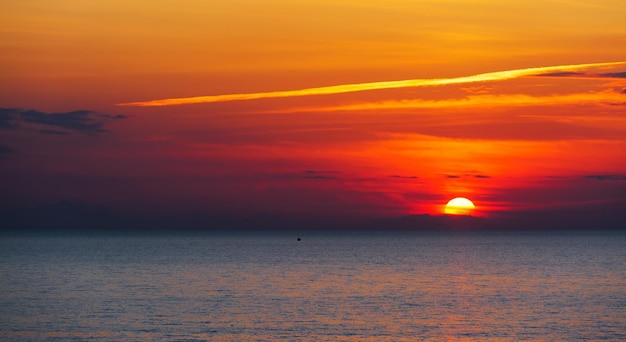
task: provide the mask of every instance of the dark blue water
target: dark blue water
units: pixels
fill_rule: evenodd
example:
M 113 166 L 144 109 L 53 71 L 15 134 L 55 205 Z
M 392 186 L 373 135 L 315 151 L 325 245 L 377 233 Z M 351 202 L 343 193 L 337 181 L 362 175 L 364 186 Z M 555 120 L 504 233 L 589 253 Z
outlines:
M 60 340 L 113 340 L 136 341 L 157 340 L 212 341 L 283 340 L 300 341 L 339 340 L 343 341 L 486 340 L 626 340 L 626 234 L 618 232 L 488 233 L 355 233 L 297 233 L 293 232 L 221 234 L 216 233 L 50 234 L 4 234 L 0 239 L 0 341 Z

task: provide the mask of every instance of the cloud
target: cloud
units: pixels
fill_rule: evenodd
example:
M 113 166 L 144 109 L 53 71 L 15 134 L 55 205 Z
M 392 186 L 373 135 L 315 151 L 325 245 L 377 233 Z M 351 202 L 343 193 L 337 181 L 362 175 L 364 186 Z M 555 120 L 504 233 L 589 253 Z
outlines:
M 539 75 L 552 72 L 558 72 L 578 70 L 592 67 L 618 65 L 626 64 L 626 62 L 610 62 L 606 63 L 596 63 L 541 67 L 530 68 L 493 72 L 453 78 L 425 79 L 417 79 L 350 84 L 293 90 L 234 94 L 200 96 L 196 97 L 174 98 L 146 101 L 123 103 L 117 104 L 121 106 L 165 106 L 187 104 L 208 103 L 235 101 L 271 98 L 278 98 L 317 95 L 325 95 L 356 92 L 373 90 L 434 86 L 456 84 L 466 84 L 480 82 L 505 80 L 528 76 Z
M 335 176 L 332 176 L 318 175 L 315 175 L 311 176 L 306 176 L 303 178 L 310 179 L 327 180 L 334 180 L 339 178 Z
M 469 177 L 480 179 L 488 179 L 492 177 L 487 175 L 481 174 L 470 173 L 466 173 L 462 175 L 448 174 L 442 175 L 446 178 L 451 179 L 458 179 L 462 178 Z
M 329 170 L 305 170 L 304 173 L 309 174 L 327 174 L 332 173 L 330 174 L 335 174 L 339 173 L 339 171 Z
M 308 179 L 329 180 L 334 180 L 338 179 L 338 177 L 334 175 L 340 173 L 337 171 L 330 170 L 328 171 L 324 170 L 320 171 L 316 170 L 305 170 L 304 173 L 305 173 L 305 177 L 304 178 Z
M 0 160 L 3 160 L 7 158 L 8 154 L 9 154 L 14 151 L 10 148 L 5 146 L 0 145 Z
M 409 176 L 393 175 L 388 176 L 391 178 L 406 179 L 417 179 L 420 177 L 414 176 Z
M 593 179 L 601 181 L 617 181 L 626 180 L 626 175 L 614 174 L 596 174 L 594 175 L 588 175 L 584 176 L 584 178 L 591 179 Z
M 573 77 L 588 76 L 588 74 L 581 72 L 551 72 L 549 73 L 545 73 L 537 75 L 537 76 L 554 77 Z
M 69 133 L 62 131 L 46 129 L 41 129 L 43 130 L 39 130 L 39 133 L 43 134 L 54 135 L 66 135 Z
M 8 129 L 12 130 L 17 128 L 17 122 L 18 116 L 16 113 L 17 109 L 7 108 L 0 108 L 0 128 L 3 129 Z
M 32 124 L 47 127 L 52 127 L 65 129 L 70 131 L 81 132 L 92 134 L 96 133 L 109 132 L 102 127 L 109 121 L 127 118 L 127 116 L 106 114 L 85 110 L 79 110 L 70 112 L 52 113 L 47 113 L 35 110 L 29 110 L 6 108 L 0 108 L 0 128 L 9 129 L 16 129 L 19 123 Z M 42 134 L 54 134 L 58 135 L 69 134 L 66 132 L 54 129 L 45 128 L 38 131 Z
M 614 105 L 614 104 L 621 105 L 622 97 L 621 92 L 609 91 L 601 91 L 597 92 L 567 94 L 561 95 L 535 96 L 523 94 L 488 95 L 472 95 L 462 98 L 457 98 L 438 100 L 424 100 L 420 99 L 414 100 L 386 100 L 374 102 L 366 102 L 332 106 L 291 108 L 286 110 L 272 111 L 276 113 L 285 112 L 314 112 L 355 111 L 391 109 L 439 108 L 466 108 L 470 106 L 487 108 L 501 106 L 517 106 L 538 105 L 549 106 L 588 103 L 596 103 Z
M 574 72 L 551 72 L 547 73 L 542 73 L 535 76 L 556 77 L 568 77 L 589 78 L 626 78 L 626 72 L 608 73 L 596 73 Z
M 600 74 L 605 77 L 616 78 L 626 78 L 626 72 L 621 72 L 617 73 L 608 73 Z

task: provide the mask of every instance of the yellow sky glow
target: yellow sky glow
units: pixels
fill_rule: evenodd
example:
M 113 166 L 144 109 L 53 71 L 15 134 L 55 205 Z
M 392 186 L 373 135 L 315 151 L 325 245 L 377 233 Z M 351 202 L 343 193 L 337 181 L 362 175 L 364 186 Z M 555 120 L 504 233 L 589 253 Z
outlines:
M 471 107 L 483 107 L 549 105 L 554 106 L 572 104 L 605 103 L 620 102 L 624 100 L 624 96 L 616 92 L 604 91 L 602 92 L 538 96 L 532 96 L 524 94 L 488 95 L 474 95 L 462 98 L 439 100 L 393 100 L 374 102 L 368 102 L 324 107 L 292 108 L 285 110 L 277 110 L 272 112 L 283 112 L 287 113 L 298 112 L 325 112 L 344 111 L 367 110 L 425 108 Z

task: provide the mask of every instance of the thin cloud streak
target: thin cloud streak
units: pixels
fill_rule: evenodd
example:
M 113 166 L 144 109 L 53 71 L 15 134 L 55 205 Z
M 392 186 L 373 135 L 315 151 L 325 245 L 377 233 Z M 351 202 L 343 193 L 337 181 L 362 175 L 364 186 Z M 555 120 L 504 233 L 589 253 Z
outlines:
M 470 107 L 470 106 L 483 107 L 512 106 L 545 105 L 559 105 L 589 103 L 605 103 L 610 104 L 617 103 L 624 100 L 624 96 L 619 92 L 608 92 L 586 93 L 544 96 L 533 96 L 522 94 L 498 95 L 483 95 L 469 96 L 464 98 L 440 100 L 395 100 L 360 103 L 345 105 L 322 107 L 290 108 L 292 109 L 271 111 L 275 113 L 310 112 L 324 112 L 368 110 L 394 109 L 437 108 Z
M 163 99 L 139 102 L 119 103 L 120 106 L 166 106 L 188 104 L 223 102 L 273 98 L 319 95 L 325 95 L 356 92 L 374 90 L 419 87 L 458 84 L 505 80 L 551 72 L 576 70 L 594 67 L 610 66 L 626 64 L 626 62 L 608 62 L 604 63 L 595 63 L 555 66 L 530 68 L 493 72 L 453 78 L 425 79 L 418 79 L 395 81 L 388 81 L 340 85 L 294 90 L 266 92 L 237 94 L 213 95 L 193 97 Z

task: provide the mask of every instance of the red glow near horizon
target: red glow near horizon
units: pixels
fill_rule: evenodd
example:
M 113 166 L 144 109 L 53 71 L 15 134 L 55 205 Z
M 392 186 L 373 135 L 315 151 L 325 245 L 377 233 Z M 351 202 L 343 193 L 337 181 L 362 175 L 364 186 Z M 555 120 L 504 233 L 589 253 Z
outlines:
M 280 0 L 196 3 L 173 10 L 168 4 L 143 1 L 91 3 L 75 0 L 53 5 L 41 0 L 32 0 L 26 5 L 17 2 L 3 5 L 1 27 L 8 50 L 0 56 L 1 170 L 8 188 L 2 204 L 9 207 L 27 207 L 67 200 L 128 212 L 233 214 L 269 213 L 290 216 L 366 216 L 443 215 L 447 200 L 460 195 L 476 202 L 471 216 L 494 217 L 517 211 L 563 210 L 591 206 L 618 207 L 623 204 L 626 141 L 624 55 L 626 7 L 581 1 L 562 8 L 553 4 L 517 1 L 498 4 L 504 11 L 493 11 L 495 3 L 480 1 L 423 2 L 391 1 L 379 4 L 322 0 L 305 4 Z

